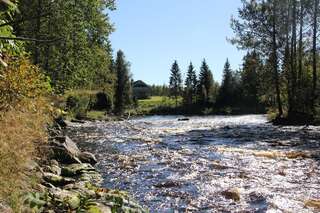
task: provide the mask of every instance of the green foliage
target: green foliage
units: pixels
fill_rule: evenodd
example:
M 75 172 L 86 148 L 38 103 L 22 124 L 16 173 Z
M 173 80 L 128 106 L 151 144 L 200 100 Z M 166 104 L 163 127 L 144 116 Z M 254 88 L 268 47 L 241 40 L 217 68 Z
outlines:
M 117 77 L 116 83 L 115 96 L 115 107 L 114 109 L 115 113 L 119 114 L 119 115 L 123 114 L 125 110 L 132 102 L 132 86 L 131 77 L 129 71 L 129 64 L 126 60 L 124 54 L 120 49 L 117 53 L 117 56 L 115 65 L 115 69 Z
M 90 109 L 94 110 L 105 111 L 110 111 L 112 109 L 113 103 L 113 97 L 104 92 L 98 92 L 95 96 L 95 101 L 92 105 Z
M 259 95 L 265 93 L 262 89 L 261 75 L 262 69 L 263 68 L 262 63 L 258 55 L 254 52 L 250 53 L 249 53 L 243 58 L 244 62 L 242 71 L 240 75 L 241 75 L 241 98 L 244 104 L 255 108 L 259 108 L 260 106 L 265 104 L 259 100 Z
M 66 102 L 66 109 L 70 114 L 73 117 L 80 119 L 85 118 L 90 105 L 90 95 L 82 94 L 84 95 L 72 95 L 67 97 Z
M 182 83 L 181 72 L 178 64 L 176 60 L 175 60 L 173 64 L 172 63 L 171 71 L 169 87 L 170 89 L 170 96 L 175 98 L 176 102 L 176 108 L 178 105 L 178 97 L 182 95 Z
M 235 104 L 235 97 L 237 97 L 237 93 L 240 91 L 236 91 L 236 84 L 235 73 L 231 70 L 229 61 L 227 60 L 224 67 L 223 74 L 223 78 L 222 83 L 220 87 L 219 94 L 217 102 L 217 105 L 221 107 L 232 106 Z
M 184 98 L 184 102 L 186 105 L 190 105 L 194 103 L 195 100 L 196 102 L 197 89 L 198 83 L 196 73 L 192 63 L 191 62 L 188 68 L 187 76 L 185 81 Z
M 31 210 L 34 213 L 39 213 L 43 211 L 45 205 L 48 203 L 49 199 L 48 195 L 44 193 L 32 192 L 28 192 L 24 197 L 24 205 L 28 206 Z
M 211 71 L 205 60 L 203 60 L 200 70 L 199 78 L 198 91 L 198 99 L 199 103 L 205 106 L 209 104 L 214 102 L 216 93 L 214 83 L 213 76 Z
M 38 68 L 30 63 L 27 59 L 21 57 L 21 59 L 10 61 L 10 66 L 0 69 L 0 111 L 8 110 L 15 107 L 19 106 L 19 103 L 28 99 L 32 99 L 36 97 L 45 96 L 51 92 L 50 82 L 48 78 L 40 72 Z
M 319 79 L 318 73 L 319 67 L 319 42 L 317 36 L 319 33 L 319 0 L 291 0 L 285 1 L 275 0 L 273 1 L 243 1 L 240 9 L 238 18 L 232 20 L 232 27 L 236 36 L 230 41 L 238 46 L 237 47 L 258 55 L 258 63 L 254 62 L 254 55 L 248 55 L 245 59 L 244 76 L 241 77 L 246 81 L 253 80 L 252 84 L 247 83 L 245 90 L 247 101 L 252 102 L 256 102 L 257 98 L 257 91 L 251 87 L 256 83 L 254 79 L 255 72 L 248 72 L 257 66 L 259 70 L 258 76 L 259 80 L 259 87 L 258 96 L 261 101 L 273 108 L 277 108 L 278 117 L 287 116 L 289 121 L 299 117 L 317 117 L 317 113 L 315 109 L 320 100 L 318 95 L 319 91 L 318 85 Z
M 19 0 L 19 9 L 20 13 L 16 14 L 15 20 L 25 20 L 14 25 L 18 36 L 47 41 L 43 42 L 38 41 L 26 43 L 26 50 L 30 52 L 34 63 L 39 65 L 51 78 L 53 84 L 57 90 L 63 91 L 69 88 L 90 88 L 97 87 L 101 88 L 114 83 L 111 68 L 111 47 L 108 37 L 113 30 L 108 16 L 104 13 L 109 9 L 113 9 L 109 1 L 91 0 L 93 1 L 82 0 L 74 1 L 68 0 L 64 1 L 38 0 Z
M 163 86 L 156 85 L 152 85 L 151 88 L 151 96 L 169 96 L 170 93 L 169 88 L 167 85 L 161 85 Z
M 4 25 L 0 27 L 0 35 L 4 37 L 15 37 L 13 33 L 13 27 L 9 24 L 5 24 L 13 21 L 13 17 L 14 15 L 17 11 L 17 4 L 7 0 L 8 1 L 0 1 L 0 25 Z M 6 55 L 18 55 L 22 53 L 23 51 L 22 43 L 18 41 L 14 41 L 6 39 L 1 39 L 0 42 L 0 58 Z

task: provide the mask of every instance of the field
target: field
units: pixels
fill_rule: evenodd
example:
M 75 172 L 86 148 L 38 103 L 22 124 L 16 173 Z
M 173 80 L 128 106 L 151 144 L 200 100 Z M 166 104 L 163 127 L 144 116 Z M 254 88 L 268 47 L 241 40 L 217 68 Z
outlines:
M 175 99 L 170 98 L 165 96 L 153 96 L 148 99 L 140 100 L 138 102 L 138 107 L 133 111 L 137 114 L 141 115 L 148 114 L 152 114 L 160 110 L 161 112 L 161 108 L 174 108 L 176 107 L 176 103 Z M 182 97 L 178 98 L 178 106 L 180 106 L 182 102 Z

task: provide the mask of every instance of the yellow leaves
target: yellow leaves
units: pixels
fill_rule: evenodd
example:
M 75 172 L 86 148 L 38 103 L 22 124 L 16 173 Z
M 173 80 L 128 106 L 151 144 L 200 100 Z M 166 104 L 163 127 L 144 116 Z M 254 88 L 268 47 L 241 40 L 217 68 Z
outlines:
M 1 111 L 20 107 L 23 100 L 30 99 L 35 99 L 42 96 L 46 95 L 51 89 L 47 79 L 36 66 L 30 64 L 30 62 L 26 59 L 20 59 L 12 62 L 9 66 L 5 68 L 0 70 L 1 77 L 0 82 L 0 109 Z M 28 102 L 32 104 L 32 101 Z

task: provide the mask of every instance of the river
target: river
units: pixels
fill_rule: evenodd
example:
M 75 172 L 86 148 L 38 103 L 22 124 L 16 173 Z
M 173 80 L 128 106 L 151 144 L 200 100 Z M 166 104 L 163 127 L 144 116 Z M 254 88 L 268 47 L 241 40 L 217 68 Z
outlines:
M 318 212 L 311 207 L 312 201 L 320 199 L 320 157 L 320 128 L 311 126 L 289 127 L 277 127 L 268 123 L 265 115 L 246 115 L 244 116 L 227 116 L 193 117 L 184 121 L 179 121 L 180 116 L 156 116 L 137 118 L 131 120 L 118 122 L 87 122 L 83 124 L 74 124 L 69 128 L 69 132 L 74 140 L 84 149 L 94 152 L 99 160 L 97 167 L 102 173 L 104 177 L 104 187 L 113 188 L 129 191 L 138 201 L 152 212 L 302 212 Z

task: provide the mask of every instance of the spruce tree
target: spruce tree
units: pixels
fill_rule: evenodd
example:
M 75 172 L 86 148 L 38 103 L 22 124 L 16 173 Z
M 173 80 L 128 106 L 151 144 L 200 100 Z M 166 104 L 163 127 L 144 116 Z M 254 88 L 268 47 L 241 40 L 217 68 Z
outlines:
M 170 90 L 170 96 L 173 97 L 174 97 L 176 104 L 176 108 L 178 105 L 178 99 L 181 94 L 182 90 L 182 83 L 181 72 L 178 64 L 176 60 L 175 60 L 172 66 L 171 71 L 170 82 L 169 86 Z
M 242 59 L 244 60 L 243 67 L 241 74 L 241 86 L 242 98 L 241 96 L 243 103 L 241 104 L 244 104 L 250 107 L 254 107 L 256 109 L 258 108 L 260 104 L 259 99 L 259 73 L 262 66 L 261 60 L 260 59 L 256 52 L 251 52 L 253 53 L 248 52 L 246 56 Z
M 124 113 L 125 108 L 131 103 L 131 81 L 129 71 L 129 63 L 126 61 L 124 53 L 120 50 L 117 52 L 117 56 L 115 64 L 115 68 L 117 79 L 116 79 L 115 100 L 115 106 L 114 110 L 116 114 L 120 115 Z
M 191 62 L 189 66 L 185 83 L 185 87 L 184 100 L 185 104 L 189 105 L 193 104 L 193 102 L 195 99 L 196 94 L 197 90 L 197 85 L 198 83 L 196 73 L 194 67 L 192 63 Z
M 205 58 L 202 63 L 202 65 L 200 69 L 199 80 L 198 88 L 199 100 L 201 104 L 206 105 L 213 101 L 213 96 L 214 82 L 212 73 L 208 65 L 207 64 Z
M 217 102 L 217 104 L 221 107 L 231 106 L 233 104 L 234 98 L 234 77 L 230 65 L 228 58 L 224 66 L 222 83 L 219 92 L 219 96 Z

